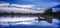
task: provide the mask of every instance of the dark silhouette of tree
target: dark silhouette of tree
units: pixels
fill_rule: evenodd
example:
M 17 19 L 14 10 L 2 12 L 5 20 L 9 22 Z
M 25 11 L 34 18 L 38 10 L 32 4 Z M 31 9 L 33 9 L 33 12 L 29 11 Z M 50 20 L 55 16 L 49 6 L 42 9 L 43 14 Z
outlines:
M 50 8 L 46 10 L 44 14 L 47 15 L 47 14 L 51 15 L 52 13 L 52 8 Z
M 11 12 L 11 14 L 14 14 L 14 12 Z

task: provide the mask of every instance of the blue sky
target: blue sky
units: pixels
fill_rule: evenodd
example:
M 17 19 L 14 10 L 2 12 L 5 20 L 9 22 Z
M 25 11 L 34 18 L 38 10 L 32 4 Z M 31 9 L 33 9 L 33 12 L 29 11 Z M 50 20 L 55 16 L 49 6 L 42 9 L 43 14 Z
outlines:
M 35 7 L 45 8 L 49 8 L 54 6 L 60 4 L 60 0 L 0 0 L 1 1 L 5 1 L 9 3 L 20 4 L 32 4 L 37 6 Z M 1 2 L 0 1 L 0 3 L 1 3 Z
M 56 4 L 59 4 L 60 2 L 60 0 L 0 0 L 1 1 L 6 1 L 11 3 L 20 4 L 32 4 L 40 6 L 46 5 L 45 6 L 47 5 L 48 6 L 52 5 L 50 6 L 52 6 Z
M 14 3 L 23 4 L 36 4 L 44 2 L 44 3 L 47 2 L 45 3 L 50 2 L 60 2 L 60 0 L 0 0 L 1 1 L 5 1 Z

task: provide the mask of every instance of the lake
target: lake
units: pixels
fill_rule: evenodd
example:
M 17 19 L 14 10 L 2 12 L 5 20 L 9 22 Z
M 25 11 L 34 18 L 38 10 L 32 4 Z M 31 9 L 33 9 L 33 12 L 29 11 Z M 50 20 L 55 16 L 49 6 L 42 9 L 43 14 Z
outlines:
M 45 21 L 44 20 L 39 22 L 36 20 L 34 19 L 39 19 L 35 16 L 30 16 L 32 17 L 26 16 L 19 16 L 21 17 L 16 16 L 12 17 L 8 16 L 0 16 L 0 28 L 59 28 L 59 20 L 55 18 L 52 19 L 52 23 L 47 23 L 49 22 Z

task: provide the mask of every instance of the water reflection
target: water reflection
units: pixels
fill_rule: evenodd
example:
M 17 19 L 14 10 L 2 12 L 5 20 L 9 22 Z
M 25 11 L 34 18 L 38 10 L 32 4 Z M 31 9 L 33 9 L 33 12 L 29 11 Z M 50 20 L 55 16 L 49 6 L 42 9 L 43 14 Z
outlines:
M 22 25 L 20 24 L 25 25 L 31 25 L 42 26 L 55 27 L 59 27 L 58 23 L 59 25 L 59 20 L 58 19 L 54 19 L 53 17 L 52 22 L 53 23 L 49 23 L 46 21 L 45 20 L 38 22 L 38 20 L 34 20 L 38 18 L 36 17 L 28 17 L 24 16 L 18 17 L 16 16 L 12 18 L 10 16 L 6 17 L 2 17 L 4 16 L 0 17 L 0 26 L 6 26 L 19 25 L 19 24 Z

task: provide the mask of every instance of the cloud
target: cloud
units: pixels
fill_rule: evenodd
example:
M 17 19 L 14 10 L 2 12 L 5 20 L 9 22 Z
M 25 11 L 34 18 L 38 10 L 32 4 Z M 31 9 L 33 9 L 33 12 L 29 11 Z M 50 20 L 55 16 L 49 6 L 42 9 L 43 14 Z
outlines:
M 20 13 L 43 13 L 45 11 L 39 11 L 27 9 L 21 8 L 0 8 L 0 10 L 2 10 L 8 12 Z
M 47 2 L 43 2 L 36 5 L 37 6 L 41 8 L 49 8 L 59 4 L 60 3 L 55 2 L 51 2 L 45 3 Z
M 5 4 L 0 4 L 0 7 L 4 6 L 8 6 L 10 4 L 8 3 L 3 3 Z
M 5 6 L 16 7 L 27 8 L 31 8 L 35 6 L 36 5 L 31 5 L 33 4 L 29 5 L 26 4 L 26 5 L 21 4 L 23 5 L 18 4 L 14 4 L 6 3 L 2 3 L 1 5 L 0 3 L 0 8 L 1 6 Z
M 35 5 L 39 7 L 40 5 L 40 8 L 49 8 L 57 4 L 60 4 L 59 0 L 12 0 L 14 1 L 10 0 L 11 1 L 8 0 L 6 1 L 9 1 L 9 3 L 19 4 L 23 4 L 25 5 L 21 7 L 30 7 L 32 6 L 27 6 L 24 4 L 30 4 Z M 20 7 L 20 5 L 16 5 L 16 6 Z
M 60 12 L 60 8 L 53 8 L 53 12 Z
M 11 6 L 13 7 L 9 7 L 8 8 L 9 4 L 7 7 L 0 7 L 0 11 L 1 10 L 11 13 L 9 12 L 20 13 L 43 13 L 45 11 L 39 11 L 27 9 L 27 8 L 31 8 L 35 5 L 21 5 L 14 4 L 10 5 Z M 22 7 L 23 8 L 18 8 L 12 6 Z M 1 6 L 5 6 L 4 4 Z
M 17 4 L 13 4 L 10 6 L 14 6 L 26 8 L 31 8 L 36 5 L 21 5 Z

